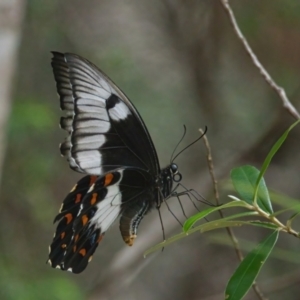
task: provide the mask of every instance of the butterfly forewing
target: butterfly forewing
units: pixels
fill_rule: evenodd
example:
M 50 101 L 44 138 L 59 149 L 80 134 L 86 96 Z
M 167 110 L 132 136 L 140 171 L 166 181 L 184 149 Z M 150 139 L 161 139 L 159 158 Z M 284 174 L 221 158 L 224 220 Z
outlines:
M 143 122 L 135 108 L 121 91 L 96 67 L 85 59 L 73 54 L 64 54 L 53 52 L 52 65 L 62 109 L 66 110 L 67 116 L 61 119 L 61 127 L 70 133 L 61 147 L 61 154 L 66 156 L 71 166 L 74 170 L 94 175 L 100 175 L 123 166 L 138 167 L 156 173 L 160 171 L 156 152 L 148 132 Z

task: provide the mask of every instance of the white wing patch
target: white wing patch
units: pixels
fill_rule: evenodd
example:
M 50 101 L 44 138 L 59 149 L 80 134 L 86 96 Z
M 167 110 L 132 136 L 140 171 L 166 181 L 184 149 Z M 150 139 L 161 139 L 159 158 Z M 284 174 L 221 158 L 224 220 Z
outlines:
M 99 228 L 102 233 L 106 232 L 108 229 L 118 217 L 121 211 L 122 198 L 122 194 L 120 191 L 119 183 L 121 182 L 123 175 L 123 171 L 120 170 L 119 172 L 121 176 L 117 182 L 112 185 L 105 187 L 107 191 L 105 198 L 97 204 L 96 203 L 97 210 L 91 220 L 89 226 L 95 225 L 95 228 Z M 93 193 L 94 187 L 95 189 L 95 184 L 93 184 L 88 191 L 88 193 Z M 79 216 L 84 208 L 84 203 L 83 203 L 78 214 Z
M 101 162 L 101 155 L 99 151 L 97 150 L 81 150 L 83 151 L 76 152 L 75 157 L 76 162 L 80 162 L 79 164 L 81 169 L 85 170 L 87 173 L 92 174 L 100 174 L 102 173 Z
M 115 106 L 110 109 L 109 110 L 109 114 L 111 118 L 115 121 L 125 120 L 131 113 L 129 109 L 125 103 L 121 101 L 120 102 L 115 105 Z
M 91 224 L 96 224 L 96 228 L 100 228 L 102 232 L 106 232 L 108 229 L 117 218 L 119 215 L 121 211 L 121 193 L 119 192 L 119 188 L 116 186 L 112 186 L 108 188 L 108 193 L 114 194 L 112 195 L 114 196 L 110 196 L 103 201 L 101 202 L 97 205 L 98 209 L 96 213 L 91 222 Z

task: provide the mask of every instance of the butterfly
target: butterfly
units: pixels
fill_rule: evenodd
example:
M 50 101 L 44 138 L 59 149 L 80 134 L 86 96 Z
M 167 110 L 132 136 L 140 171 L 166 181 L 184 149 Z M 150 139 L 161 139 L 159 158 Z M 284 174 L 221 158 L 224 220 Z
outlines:
M 65 116 L 61 118 L 60 123 L 61 128 L 67 131 L 67 137 L 60 147 L 61 154 L 65 156 L 73 170 L 87 175 L 78 181 L 64 200 L 58 214 L 53 222 L 59 222 L 50 248 L 48 262 L 52 267 L 77 273 L 82 272 L 90 261 L 98 245 L 111 225 L 119 217 L 119 226 L 122 238 L 127 245 L 132 246 L 137 235 L 138 226 L 145 215 L 153 208 L 159 208 L 163 201 L 172 195 L 173 182 L 179 182 L 182 177 L 178 170 L 178 166 L 172 162 L 166 167 L 161 169 L 155 148 L 146 126 L 135 107 L 120 89 L 99 69 L 89 61 L 75 54 L 52 52 L 52 66 L 61 109 L 65 111 Z

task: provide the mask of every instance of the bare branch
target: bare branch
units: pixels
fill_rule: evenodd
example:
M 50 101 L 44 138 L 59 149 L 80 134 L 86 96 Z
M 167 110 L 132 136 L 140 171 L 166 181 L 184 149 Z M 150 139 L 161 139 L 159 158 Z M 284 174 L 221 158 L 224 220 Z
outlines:
M 275 83 L 275 82 L 267 71 L 260 62 L 247 41 L 240 29 L 238 25 L 234 14 L 229 4 L 229 0 L 219 0 L 227 13 L 235 33 L 243 45 L 245 50 L 250 57 L 253 63 L 258 69 L 260 73 L 273 90 L 278 94 L 282 101 L 284 108 L 296 119 L 300 119 L 300 115 L 296 108 L 292 104 L 289 100 L 284 89 Z
M 207 150 L 207 160 L 210 174 L 213 184 L 214 188 L 214 192 L 217 205 L 219 205 L 219 196 L 216 177 L 215 177 L 214 173 L 214 169 L 210 145 L 206 135 L 203 135 L 204 131 L 200 128 L 199 130 L 200 132 L 203 136 L 203 141 Z M 226 228 L 226 229 L 229 236 L 236 252 L 239 261 L 242 261 L 244 258 L 242 253 L 240 249 L 238 241 L 234 234 L 233 229 L 229 227 Z M 259 299 L 263 300 L 267 300 L 267 299 L 260 290 L 260 289 L 255 281 L 252 285 L 252 287 Z M 222 210 L 218 210 L 219 213 L 221 218 L 225 218 L 224 217 Z
M 207 159 L 210 175 L 213 183 L 214 189 L 214 193 L 217 205 L 220 205 L 219 199 L 219 195 L 218 191 L 217 182 L 216 178 L 214 174 L 214 169 L 211 151 L 210 144 L 205 134 L 203 137 L 203 141 L 207 150 Z M 226 229 L 231 240 L 233 244 L 237 255 L 240 261 L 244 260 L 243 259 L 243 255 L 241 251 L 237 240 L 233 232 L 232 228 L 227 227 Z M 219 213 L 221 218 L 225 218 L 224 217 L 222 210 L 218 210 Z M 200 128 L 199 130 L 201 134 L 204 134 L 204 131 Z

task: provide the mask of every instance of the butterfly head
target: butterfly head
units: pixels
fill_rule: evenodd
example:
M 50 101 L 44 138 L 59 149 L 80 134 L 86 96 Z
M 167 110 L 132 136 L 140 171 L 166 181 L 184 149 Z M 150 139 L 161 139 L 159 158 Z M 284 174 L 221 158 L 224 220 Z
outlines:
M 165 198 L 169 196 L 172 190 L 173 182 L 177 182 L 181 181 L 182 177 L 178 170 L 178 165 L 174 163 L 172 163 L 165 168 L 161 170 L 161 174 L 157 182 L 161 190 L 162 194 Z
M 178 169 L 178 165 L 174 163 L 171 163 L 171 165 L 169 167 L 172 178 L 174 182 L 180 182 L 182 178 L 182 176 L 179 172 Z

